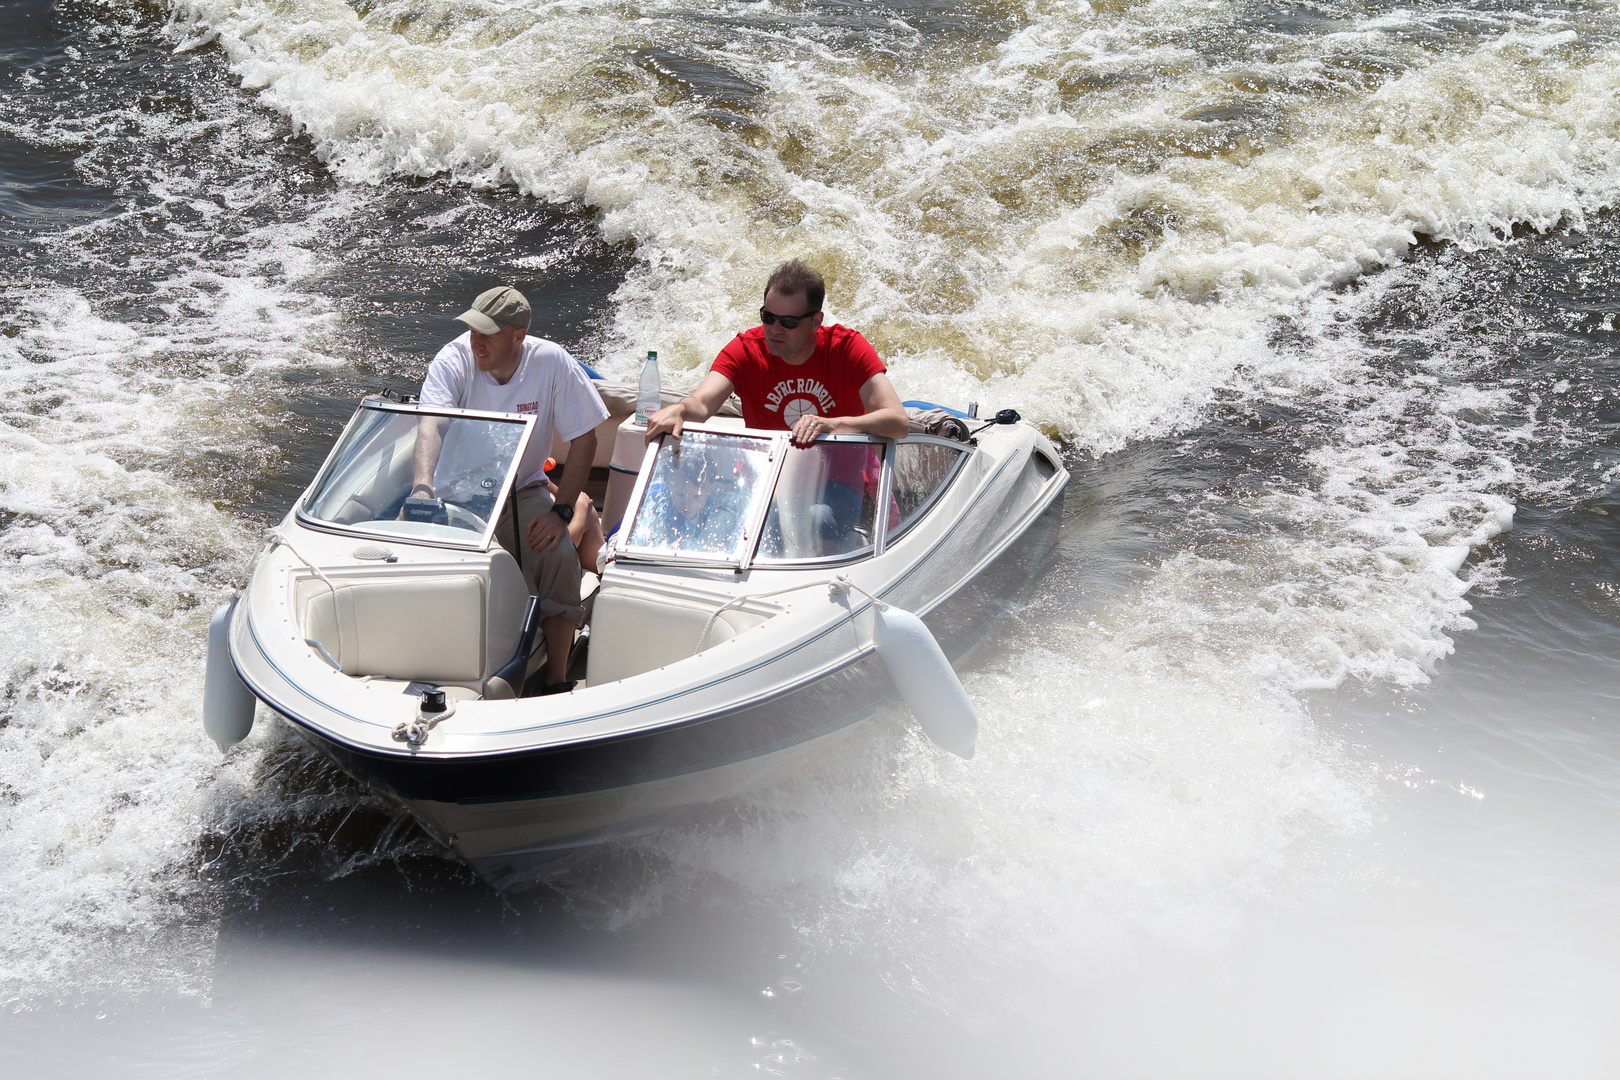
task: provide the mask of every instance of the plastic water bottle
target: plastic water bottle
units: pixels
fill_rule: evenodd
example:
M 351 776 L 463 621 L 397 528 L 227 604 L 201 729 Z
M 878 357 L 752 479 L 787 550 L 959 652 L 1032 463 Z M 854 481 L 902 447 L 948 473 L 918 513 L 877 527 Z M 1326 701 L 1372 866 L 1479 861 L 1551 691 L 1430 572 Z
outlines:
M 637 417 L 641 424 L 649 425 L 652 415 L 662 407 L 661 386 L 656 351 L 649 351 L 640 378 L 637 397 Z

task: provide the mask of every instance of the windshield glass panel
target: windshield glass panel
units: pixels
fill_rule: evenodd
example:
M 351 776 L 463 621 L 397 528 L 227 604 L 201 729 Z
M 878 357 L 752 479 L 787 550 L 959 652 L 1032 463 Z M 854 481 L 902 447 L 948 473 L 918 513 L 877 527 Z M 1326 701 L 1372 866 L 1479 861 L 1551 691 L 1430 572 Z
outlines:
M 359 531 L 411 540 L 464 545 L 486 543 L 491 518 L 501 504 L 528 425 L 523 420 L 443 415 L 362 407 L 301 509 L 304 515 L 317 521 Z M 431 477 L 432 490 L 411 498 L 419 461 Z
M 747 528 L 770 466 L 769 442 L 763 439 L 734 436 L 688 430 L 680 440 L 666 439 L 656 456 L 647 487 L 626 534 L 626 546 L 671 555 L 740 562 L 746 550 Z
M 883 464 L 883 445 L 874 443 L 823 441 L 806 448 L 790 447 L 768 511 L 757 558 L 762 561 L 815 559 L 849 555 L 872 547 Z M 898 519 L 891 502 L 891 525 Z
M 926 442 L 918 443 L 902 442 L 897 445 L 893 471 L 893 497 L 900 516 L 900 524 L 890 523 L 890 540 L 909 528 L 932 502 L 952 473 L 962 452 L 952 447 Z

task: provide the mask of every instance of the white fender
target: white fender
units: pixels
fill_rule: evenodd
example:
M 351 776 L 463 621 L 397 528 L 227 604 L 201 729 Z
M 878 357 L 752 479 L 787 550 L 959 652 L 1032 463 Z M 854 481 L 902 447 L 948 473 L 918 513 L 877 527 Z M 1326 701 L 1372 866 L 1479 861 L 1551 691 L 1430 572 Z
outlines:
M 210 621 L 203 713 L 205 730 L 223 751 L 246 738 L 253 725 L 256 699 L 240 678 L 231 659 L 228 640 L 230 621 L 238 601 L 234 599 L 217 609 Z
M 978 723 L 976 713 L 960 681 L 934 637 L 919 617 L 900 608 L 874 606 L 873 643 L 901 694 L 929 738 L 939 746 L 966 759 L 974 755 Z

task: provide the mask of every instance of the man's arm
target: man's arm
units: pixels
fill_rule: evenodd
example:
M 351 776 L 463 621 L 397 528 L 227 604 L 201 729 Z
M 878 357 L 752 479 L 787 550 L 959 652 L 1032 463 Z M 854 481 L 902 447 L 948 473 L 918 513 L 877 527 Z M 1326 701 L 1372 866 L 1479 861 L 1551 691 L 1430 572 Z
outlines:
M 597 443 L 596 430 L 592 428 L 569 443 L 568 457 L 558 482 L 555 503 L 564 506 L 574 506 L 588 476 L 596 455 Z M 567 533 L 567 526 L 556 514 L 548 512 L 533 519 L 529 522 L 528 535 L 530 547 L 536 551 L 549 551 L 557 545 L 561 536 Z
M 804 415 L 793 426 L 793 443 L 807 447 L 818 435 L 830 433 L 848 433 L 865 434 L 885 438 L 904 438 L 909 432 L 909 420 L 904 407 L 886 374 L 879 372 L 862 385 L 859 392 L 866 413 L 860 416 L 828 417 Z
M 443 346 L 430 363 L 419 396 L 420 404 L 427 407 L 460 407 L 462 388 L 459 374 L 470 361 L 470 353 L 463 352 L 467 347 L 458 338 Z M 419 419 L 418 432 L 413 458 L 413 487 L 407 495 L 415 495 L 424 487 L 426 497 L 433 497 L 433 475 L 442 450 L 443 439 L 449 420 L 444 417 L 423 416 Z
M 426 489 L 426 497 L 433 498 L 433 475 L 442 450 L 443 432 L 448 421 L 445 417 L 423 416 L 419 420 L 417 437 L 413 457 L 413 486 L 407 495 L 415 497 L 419 489 Z
M 727 377 L 711 370 L 693 392 L 678 402 L 655 412 L 650 420 L 645 440 L 649 444 L 661 435 L 670 434 L 679 439 L 686 422 L 702 422 L 715 414 L 733 392 L 733 384 Z

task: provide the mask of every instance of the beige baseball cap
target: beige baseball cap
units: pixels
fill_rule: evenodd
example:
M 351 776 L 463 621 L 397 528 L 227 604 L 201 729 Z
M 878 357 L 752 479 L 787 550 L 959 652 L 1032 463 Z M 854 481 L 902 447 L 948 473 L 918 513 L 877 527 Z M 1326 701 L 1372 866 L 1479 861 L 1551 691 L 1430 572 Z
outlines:
M 528 327 L 531 320 L 531 308 L 526 298 L 513 287 L 501 286 L 482 292 L 474 301 L 470 309 L 455 318 L 482 334 L 491 335 L 498 333 L 506 326 Z

